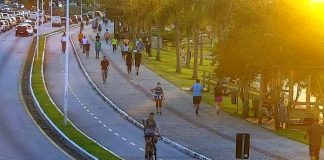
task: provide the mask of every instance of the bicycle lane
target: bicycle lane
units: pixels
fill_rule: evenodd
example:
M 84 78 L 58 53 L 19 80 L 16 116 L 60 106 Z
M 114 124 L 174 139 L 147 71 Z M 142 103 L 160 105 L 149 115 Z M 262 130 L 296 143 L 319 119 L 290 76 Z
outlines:
M 128 159 L 144 159 L 144 144 L 143 131 L 137 128 L 121 117 L 95 92 L 84 76 L 79 67 L 73 52 L 75 52 L 70 47 L 70 53 L 71 53 L 69 62 L 70 66 L 69 79 L 70 84 L 69 91 L 70 89 L 69 100 L 69 119 L 83 132 L 107 148 L 123 158 Z M 59 53 L 60 49 L 56 48 L 60 45 L 60 39 L 61 35 L 55 35 L 48 38 L 46 50 L 45 80 L 50 93 L 54 101 L 62 111 L 63 101 L 63 66 L 64 58 L 63 54 Z M 158 143 L 158 159 L 191 159 L 191 158 L 163 143 Z M 97 61 L 98 65 L 98 72 L 100 72 L 99 61 Z M 79 49 L 79 45 L 75 46 Z

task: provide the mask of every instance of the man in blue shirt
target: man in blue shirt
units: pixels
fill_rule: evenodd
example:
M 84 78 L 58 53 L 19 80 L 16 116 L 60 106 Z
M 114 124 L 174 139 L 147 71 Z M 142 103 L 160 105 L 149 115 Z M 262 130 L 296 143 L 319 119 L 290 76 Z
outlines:
M 200 83 L 200 81 L 201 80 L 197 79 L 195 84 L 191 87 L 191 91 L 193 91 L 193 104 L 195 108 L 196 117 L 197 115 L 198 117 L 199 104 L 200 106 L 201 99 L 201 95 L 203 91 L 203 87 Z

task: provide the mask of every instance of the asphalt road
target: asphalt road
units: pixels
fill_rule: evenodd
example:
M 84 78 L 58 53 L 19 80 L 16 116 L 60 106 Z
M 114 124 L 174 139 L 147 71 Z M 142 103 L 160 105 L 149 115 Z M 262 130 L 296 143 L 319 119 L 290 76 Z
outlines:
M 56 146 L 38 127 L 34 122 L 28 112 L 20 95 L 19 88 L 21 71 L 27 56 L 30 45 L 32 41 L 32 37 L 16 37 L 14 34 L 14 29 L 13 29 L 5 33 L 0 33 L 0 109 L 0 159 L 10 159 L 21 160 L 19 159 L 30 160 L 43 159 L 58 160 L 71 159 L 68 155 Z M 44 31 L 54 30 L 48 27 Z M 50 24 L 46 24 L 47 27 Z
M 123 158 L 129 160 L 133 160 L 144 159 L 144 142 L 143 131 L 137 128 L 124 119 L 109 106 L 97 93 L 91 86 L 80 69 L 73 51 L 70 47 L 69 74 L 69 82 L 70 86 L 69 99 L 69 119 L 82 131 L 101 144 Z M 46 84 L 53 99 L 62 111 L 63 101 L 63 69 L 62 65 L 64 61 L 64 55 L 60 51 L 60 35 L 55 35 L 47 38 L 45 76 Z M 173 148 L 159 141 L 158 146 L 158 159 L 178 160 L 182 159 L 190 160 L 192 158 Z M 100 72 L 99 61 L 98 59 L 98 72 Z

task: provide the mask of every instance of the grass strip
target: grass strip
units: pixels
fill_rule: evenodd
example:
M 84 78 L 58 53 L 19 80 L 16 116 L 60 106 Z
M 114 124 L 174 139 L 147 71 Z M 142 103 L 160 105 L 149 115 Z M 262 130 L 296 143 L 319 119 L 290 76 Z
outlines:
M 195 80 L 192 79 L 193 65 L 193 57 L 191 63 L 191 67 L 189 68 L 184 67 L 184 64 L 182 63 L 181 73 L 176 73 L 176 56 L 174 48 L 162 48 L 161 51 L 161 61 L 155 61 L 156 52 L 156 48 L 152 50 L 152 57 L 147 57 L 149 58 L 144 57 L 143 62 L 146 67 L 153 71 L 160 76 L 172 83 L 178 87 L 183 87 L 187 88 L 192 86 L 194 84 Z M 308 139 L 304 139 L 305 131 L 301 130 L 285 129 L 280 129 L 282 130 L 272 131 L 276 134 L 287 138 L 293 140 L 306 144 L 308 144 Z M 223 111 L 229 114 L 234 116 L 241 117 L 243 110 L 242 103 L 240 100 L 238 106 L 231 104 L 231 98 L 224 96 L 223 103 L 221 107 Z M 205 58 L 203 66 L 198 65 L 198 78 L 202 80 L 202 75 L 203 71 L 213 71 L 215 68 L 215 66 L 211 66 L 211 60 L 206 60 Z M 210 105 L 214 105 L 214 97 L 212 93 L 203 93 L 202 96 L 202 100 L 206 103 Z M 250 108 L 249 115 L 253 115 L 252 109 Z M 322 141 L 322 145 L 324 148 L 324 138 Z M 187 92 L 190 94 L 192 92 Z
M 63 116 L 52 103 L 49 96 L 47 95 L 45 87 L 43 81 L 41 70 L 42 64 L 42 60 L 44 48 L 40 47 L 39 52 L 39 58 L 34 60 L 34 67 L 32 73 L 32 87 L 35 94 L 37 100 L 44 111 L 51 120 L 64 134 L 81 147 L 88 152 L 99 159 L 119 160 L 119 158 L 112 153 L 106 150 L 88 138 L 75 128 L 70 122 L 64 127 L 63 120 Z M 39 46 L 44 46 L 45 44 L 45 39 L 43 35 L 39 40 Z

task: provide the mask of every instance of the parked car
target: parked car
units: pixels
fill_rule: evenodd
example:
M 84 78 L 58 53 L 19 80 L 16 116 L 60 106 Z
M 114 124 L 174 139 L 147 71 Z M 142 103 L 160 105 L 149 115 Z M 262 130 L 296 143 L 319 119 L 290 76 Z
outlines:
M 12 19 L 13 26 L 16 26 L 18 24 L 16 18 L 14 17 L 10 17 L 11 21 Z
M 25 19 L 21 16 L 17 16 L 19 15 L 15 16 L 16 19 L 18 24 L 24 21 Z
M 5 31 L 6 31 L 10 30 L 10 26 L 8 21 L 4 20 L 0 20 L 0 22 L 3 22 Z
M 16 31 L 15 35 L 17 36 L 22 35 L 26 36 L 33 35 L 34 31 L 33 32 L 33 28 L 30 24 L 24 23 L 22 24 L 21 24 L 16 27 Z
M 5 32 L 6 31 L 6 27 L 4 22 L 2 21 L 0 21 L 0 32 Z
M 9 30 L 10 29 L 13 27 L 10 20 L 6 18 L 1 18 L 3 19 L 0 19 L 1 20 L 5 21 L 7 26 L 9 26 Z

